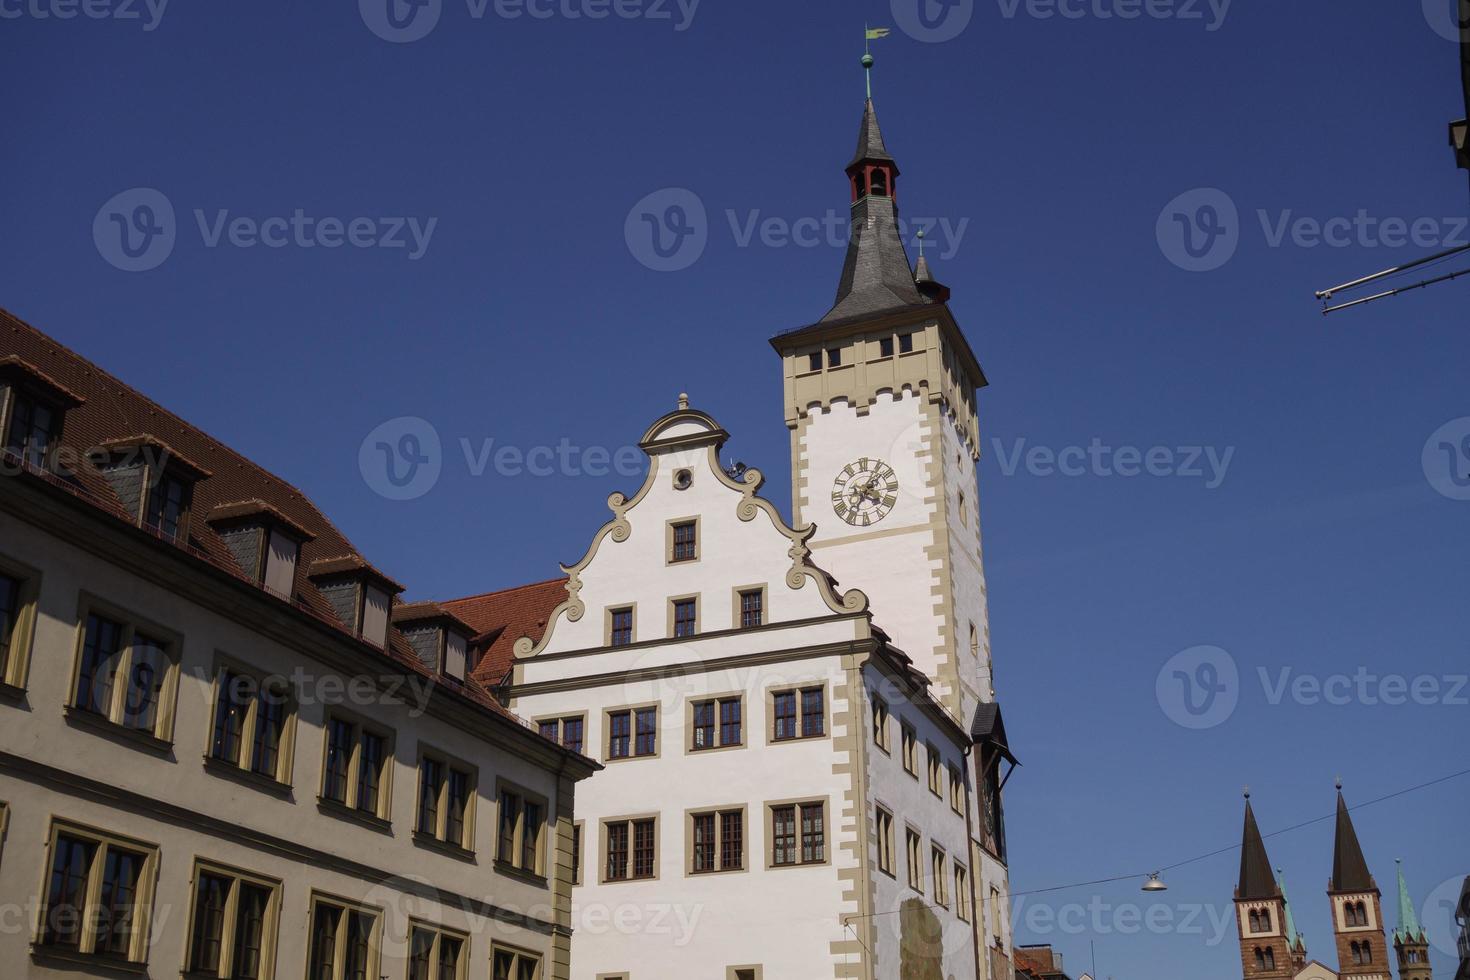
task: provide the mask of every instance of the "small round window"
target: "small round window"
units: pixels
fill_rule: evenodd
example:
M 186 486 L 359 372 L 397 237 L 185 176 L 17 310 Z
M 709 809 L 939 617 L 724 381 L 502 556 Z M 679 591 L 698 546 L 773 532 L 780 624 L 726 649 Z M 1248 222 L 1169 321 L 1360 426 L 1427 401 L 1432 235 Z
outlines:
M 688 489 L 692 484 L 692 471 L 688 469 L 680 469 L 675 472 L 673 480 L 675 489 L 680 490 Z

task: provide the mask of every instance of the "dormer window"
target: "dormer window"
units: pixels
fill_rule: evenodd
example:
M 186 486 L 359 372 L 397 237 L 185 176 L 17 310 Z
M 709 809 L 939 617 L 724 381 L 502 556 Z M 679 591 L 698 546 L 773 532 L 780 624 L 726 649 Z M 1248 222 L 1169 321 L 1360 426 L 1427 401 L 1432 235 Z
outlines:
M 359 638 L 379 649 L 387 649 L 392 598 L 403 590 L 402 586 L 378 572 L 355 554 L 335 558 L 319 559 L 312 563 L 309 574 L 344 626 Z
M 167 541 L 181 543 L 187 540 L 190 507 L 194 484 L 211 476 L 210 472 L 190 460 L 158 437 L 146 433 L 102 443 L 109 455 L 101 470 L 123 504 L 131 510 L 142 527 Z
M 149 493 L 144 517 L 145 525 L 158 533 L 167 540 L 178 540 L 182 530 L 189 487 L 182 479 L 164 472 L 158 478 Z
M 10 453 L 37 469 L 45 469 L 57 429 L 57 413 L 47 404 L 23 393 L 17 392 L 12 409 L 9 429 L 5 446 Z
M 277 597 L 288 600 L 294 597 L 296 575 L 302 545 L 314 539 L 312 532 L 260 498 L 216 505 L 206 518 L 235 558 L 242 572 L 252 581 Z
M 63 419 L 66 411 L 82 404 L 84 400 L 67 389 L 31 364 L 12 354 L 0 359 L 0 433 L 4 439 L 3 447 L 6 453 L 22 461 L 31 468 L 48 469 L 55 446 L 61 435 Z
M 392 610 L 392 621 L 413 649 L 422 665 L 437 674 L 462 683 L 467 680 L 470 669 L 471 626 L 431 601 L 399 605 Z

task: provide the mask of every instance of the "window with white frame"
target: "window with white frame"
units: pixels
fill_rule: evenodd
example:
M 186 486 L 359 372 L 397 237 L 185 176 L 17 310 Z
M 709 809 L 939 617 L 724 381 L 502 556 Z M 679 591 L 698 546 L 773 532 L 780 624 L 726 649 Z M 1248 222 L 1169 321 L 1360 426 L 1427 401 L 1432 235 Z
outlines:
M 223 663 L 217 668 L 214 699 L 215 707 L 209 754 L 214 762 L 283 784 L 290 783 L 294 703 L 288 688 L 283 682 L 264 677 L 237 664 Z
M 491 980 L 541 980 L 541 958 L 531 952 L 495 943 L 492 948 L 492 967 Z
M 385 820 L 389 819 L 391 765 L 394 739 L 389 731 L 366 723 L 340 711 L 328 713 L 326 724 L 326 744 L 321 793 L 322 800 L 348 808 L 356 812 Z
M 313 895 L 310 912 L 307 980 L 371 980 L 379 976 L 381 913 L 377 910 L 338 899 Z
M 149 922 L 158 855 L 157 845 L 145 844 L 70 823 L 54 823 L 49 841 L 49 862 L 37 946 L 83 956 L 133 963 L 145 963 L 148 954 Z
M 430 750 L 422 750 L 420 755 L 417 816 L 415 830 L 417 838 L 441 842 L 463 850 L 472 850 L 476 775 L 474 769 Z
M 161 628 L 137 623 L 132 618 L 90 607 L 82 616 L 78 659 L 70 706 L 78 712 L 167 742 L 171 737 L 178 668 L 179 638 Z
M 189 975 L 217 977 L 221 980 L 269 980 L 273 976 L 281 882 L 200 861 L 195 868 L 187 966 Z
M 411 921 L 410 928 L 408 980 L 464 980 L 468 973 L 467 937 L 463 934 L 419 921 Z

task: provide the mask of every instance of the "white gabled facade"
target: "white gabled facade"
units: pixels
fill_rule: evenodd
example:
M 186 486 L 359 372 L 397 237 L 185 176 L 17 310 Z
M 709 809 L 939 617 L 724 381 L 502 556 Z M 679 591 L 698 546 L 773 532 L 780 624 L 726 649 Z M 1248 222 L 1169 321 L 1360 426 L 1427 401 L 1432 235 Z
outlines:
M 582 718 L 586 752 L 607 767 L 577 793 L 580 875 L 573 896 L 573 979 L 703 977 L 733 980 L 838 977 L 898 979 L 928 961 L 946 977 L 980 977 L 973 925 L 976 902 L 970 843 L 968 734 L 927 691 L 927 682 L 873 625 L 865 593 L 840 593 L 810 558 L 811 527 L 790 528 L 758 493 L 762 476 L 750 469 L 738 481 L 722 471 L 717 456 L 727 434 L 682 399 L 680 409 L 654 423 L 641 442 L 650 462 L 644 485 L 631 497 L 610 496 L 613 519 L 597 532 L 584 558 L 568 568 L 567 600 L 551 615 L 541 640 L 521 639 L 506 694 L 513 708 L 527 719 Z M 760 623 L 742 623 L 742 593 L 759 593 Z M 920 841 L 911 883 L 905 832 L 912 826 Z M 715 701 L 713 734 L 702 725 L 705 701 Z M 939 768 L 938 794 L 930 790 L 930 752 Z M 693 626 L 675 605 L 695 602 Z M 730 727 L 732 704 L 739 704 L 739 738 Z M 704 826 L 714 832 L 713 847 L 700 847 Z M 794 827 L 794 851 L 784 843 L 788 819 Z

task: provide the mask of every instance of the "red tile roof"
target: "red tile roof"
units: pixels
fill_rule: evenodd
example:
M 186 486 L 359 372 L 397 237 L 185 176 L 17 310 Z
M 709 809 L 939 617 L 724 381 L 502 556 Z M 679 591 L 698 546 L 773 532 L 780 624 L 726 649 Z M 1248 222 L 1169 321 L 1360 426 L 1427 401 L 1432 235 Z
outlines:
M 282 516 L 287 525 L 306 532 L 289 603 L 340 631 L 348 632 L 310 577 L 323 571 L 362 570 L 390 585 L 396 583 L 370 565 L 348 539 L 301 491 L 169 411 L 93 363 L 0 308 L 0 372 L 22 370 L 79 403 L 67 410 L 59 443 L 77 457 L 97 447 L 145 444 L 155 452 L 169 452 L 202 475 L 194 487 L 187 541 L 169 543 L 251 585 L 261 586 L 243 574 L 228 547 L 207 519 L 212 515 L 237 516 L 249 508 Z M 138 515 L 128 512 L 105 476 L 84 458 L 69 458 L 65 473 L 35 475 L 129 524 L 138 525 Z M 399 631 L 391 630 L 388 657 L 398 666 L 431 676 Z M 476 682 L 462 685 L 436 678 L 489 711 L 521 722 Z M 381 657 L 385 653 L 364 643 L 363 649 Z
M 540 640 L 554 609 L 567 598 L 567 578 L 562 577 L 480 595 L 441 602 L 441 606 L 474 628 L 480 634 L 476 641 L 479 658 L 474 671 L 475 678 L 488 687 L 494 687 L 504 679 L 511 666 L 515 641 L 525 635 Z

